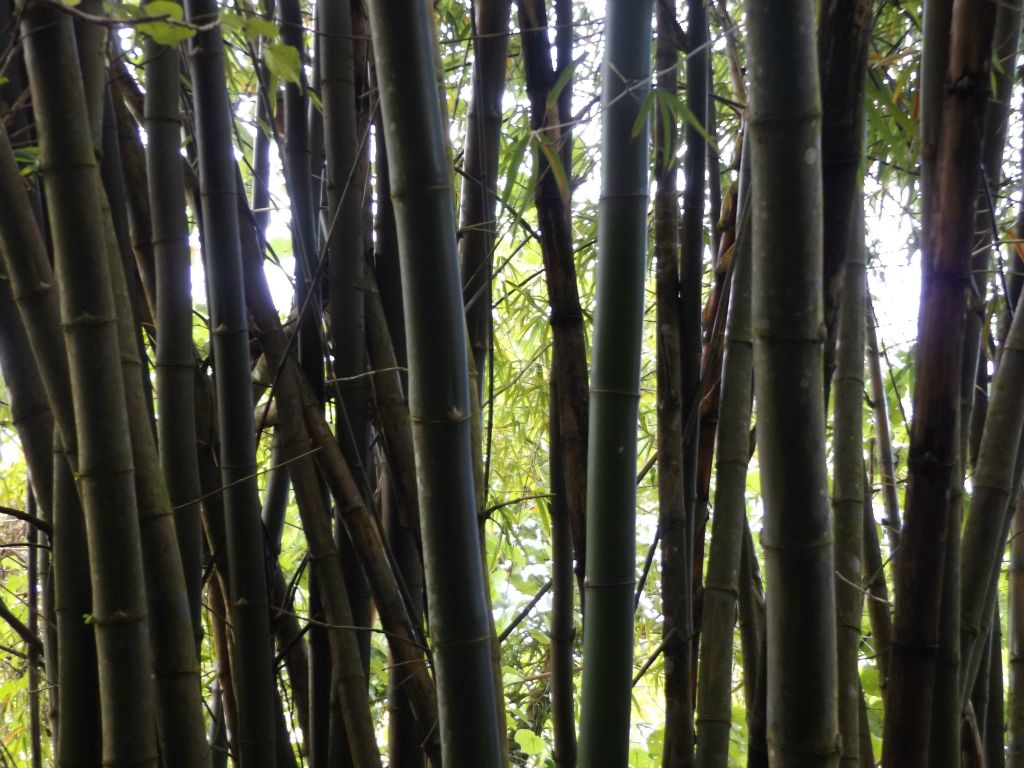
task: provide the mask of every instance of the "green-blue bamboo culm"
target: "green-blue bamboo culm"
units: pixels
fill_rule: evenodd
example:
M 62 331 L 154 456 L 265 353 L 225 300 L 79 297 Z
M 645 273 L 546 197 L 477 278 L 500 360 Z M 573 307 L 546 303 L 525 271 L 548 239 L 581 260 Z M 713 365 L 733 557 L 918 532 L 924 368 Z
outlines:
M 752 320 L 760 466 L 765 510 L 763 535 L 767 580 L 771 587 L 767 621 L 767 740 L 772 766 L 833 766 L 838 763 L 837 684 L 834 571 L 825 448 L 823 365 L 823 253 L 821 115 L 813 0 L 747 1 L 749 70 L 751 77 L 749 125 L 752 155 L 752 261 L 753 267 Z
M 259 497 L 255 475 L 256 453 L 246 300 L 244 291 L 238 220 L 234 214 L 237 194 L 222 32 L 218 24 L 197 33 L 189 50 L 194 97 L 196 150 L 198 155 L 203 232 L 215 373 L 221 474 L 227 534 L 231 615 L 236 651 L 233 659 L 238 715 L 236 740 L 242 765 L 248 768 L 275 765 L 274 732 L 275 715 L 274 682 Z M 207 24 L 218 15 L 213 0 L 188 0 L 185 13 L 192 23 Z
M 70 20 L 57 9 L 38 3 L 24 4 L 21 27 L 40 143 L 40 163 L 54 245 L 55 267 L 68 359 L 78 444 L 77 481 L 84 509 L 93 597 L 92 620 L 96 637 L 102 729 L 102 763 L 111 766 L 156 766 L 158 759 L 153 718 L 153 690 L 143 569 L 131 447 L 122 381 L 114 374 L 120 363 L 114 303 L 107 266 L 98 170 L 86 116 L 86 107 Z
M 588 462 L 586 599 L 579 764 L 588 768 L 625 765 L 628 759 L 633 640 L 633 595 L 635 576 L 635 503 L 636 447 L 647 234 L 648 180 L 648 136 L 645 120 L 639 118 L 649 89 L 652 1 L 608 0 L 606 18 L 606 48 L 603 69 L 602 187 L 598 227 L 597 297 L 592 360 Z
M 432 7 L 420 0 L 373 0 L 369 9 L 401 263 L 408 349 L 410 409 L 416 458 L 428 608 L 436 674 L 442 755 L 446 768 L 494 768 L 501 763 L 490 652 L 489 620 L 477 529 L 466 333 L 457 256 L 453 202 L 442 115 L 435 79 Z

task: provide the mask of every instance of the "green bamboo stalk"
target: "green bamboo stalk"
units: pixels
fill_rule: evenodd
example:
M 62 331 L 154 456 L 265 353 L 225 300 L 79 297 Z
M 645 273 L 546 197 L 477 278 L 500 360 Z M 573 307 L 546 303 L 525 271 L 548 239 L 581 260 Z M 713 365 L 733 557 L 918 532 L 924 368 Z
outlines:
M 406 361 L 397 357 L 376 277 L 368 273 L 368 290 L 366 296 L 367 320 L 367 345 L 371 367 L 374 371 L 372 405 L 379 433 L 382 437 L 402 527 L 408 530 L 415 544 L 419 539 L 419 512 L 416 486 L 415 461 L 408 402 L 403 390 L 401 371 Z
M 247 315 L 240 253 L 238 220 L 234 213 L 237 194 L 231 132 L 231 120 L 225 74 L 224 43 L 219 24 L 196 34 L 189 52 L 194 96 L 195 140 L 199 163 L 201 205 L 214 360 L 221 475 L 229 552 L 231 622 L 234 629 L 237 654 L 235 666 L 239 722 L 235 741 L 243 768 L 275 765 L 274 683 L 259 498 L 255 475 L 256 453 Z M 205 25 L 217 20 L 217 5 L 209 0 L 190 0 L 186 5 L 187 19 Z
M 78 480 L 85 516 L 93 597 L 92 621 L 96 637 L 103 736 L 103 763 L 110 765 L 155 765 L 157 760 L 145 592 L 129 430 L 122 380 L 111 373 L 120 367 L 115 311 L 110 285 L 101 212 L 99 179 L 69 19 L 57 9 L 35 4 L 23 6 L 22 29 L 39 135 L 44 186 L 47 195 L 78 439 Z
M 751 278 L 750 261 L 749 144 L 743 152 L 738 233 L 732 256 L 732 278 L 722 373 L 715 502 L 704 592 L 697 695 L 697 768 L 728 766 L 732 680 L 733 634 L 738 596 L 744 591 L 752 591 L 752 586 L 739 581 L 743 570 L 746 480 L 749 458 L 749 434 L 752 393 Z M 753 669 L 745 673 L 745 684 L 750 688 L 757 671 Z M 756 653 L 746 650 L 745 658 L 749 655 L 756 665 Z
M 204 767 L 209 759 L 200 687 L 199 664 L 192 613 L 172 507 L 154 440 L 148 397 L 143 387 L 143 365 L 138 353 L 137 327 L 121 256 L 111 223 L 107 225 L 107 255 L 121 349 L 121 365 L 132 447 L 146 583 L 146 595 L 150 615 L 153 676 L 156 687 L 157 727 L 161 743 L 161 754 L 168 763 Z M 106 222 L 111 221 L 105 193 L 100 195 L 100 205 Z M 195 422 L 191 411 L 185 418 Z
M 973 249 L 971 268 L 977 296 L 972 302 L 972 311 L 967 312 L 961 392 L 961 460 L 965 467 L 969 434 L 980 419 L 971 420 L 976 400 L 981 401 L 981 395 L 975 395 L 977 378 L 988 372 L 981 369 L 985 359 L 981 352 L 985 307 L 984 298 L 991 261 L 991 218 L 990 203 L 996 201 L 991 192 L 999 185 L 1009 115 L 1011 94 L 1021 24 L 1022 2 L 1012 2 L 998 6 L 993 36 L 993 55 L 1001 64 L 1000 71 L 993 72 L 994 92 L 986 107 L 983 163 L 985 172 L 978 198 L 976 229 L 982 233 L 982 247 Z M 965 677 L 974 677 L 980 661 L 976 650 L 980 644 L 976 639 L 963 643 L 965 687 L 972 687 Z M 986 404 L 978 401 L 979 415 L 984 418 L 983 425 L 988 425 L 990 413 L 996 419 L 1004 417 L 1005 413 L 991 413 L 994 382 Z M 980 462 L 980 444 L 985 440 L 982 425 L 973 457 L 975 473 Z M 1008 508 L 1003 517 L 1003 542 L 1008 533 L 1012 509 Z M 1005 341 L 1000 348 L 1000 369 L 1008 347 Z M 993 588 L 999 572 L 997 567 L 990 582 Z M 1007 445 L 1009 462 L 1013 466 L 1012 449 Z M 988 614 L 982 614 L 983 623 L 987 626 Z M 972 509 L 977 503 L 976 493 L 971 504 Z M 968 625 L 967 632 L 975 631 L 974 625 Z M 1008 489 L 1007 500 L 1013 494 Z
M 876 764 L 873 753 L 873 745 L 871 737 L 870 726 L 865 698 L 862 686 L 859 686 L 858 702 L 859 720 L 859 731 L 858 735 L 859 743 L 859 768 L 875 768 Z
M 193 627 L 199 642 L 202 630 L 201 613 L 201 525 L 198 498 L 200 494 L 194 411 L 195 354 L 192 338 L 192 316 L 189 232 L 185 209 L 184 171 L 181 156 L 180 57 L 177 49 L 147 40 L 145 122 L 147 141 L 146 159 L 156 281 L 156 385 L 161 417 L 157 423 L 161 463 L 172 508 L 187 589 Z
M 558 768 L 575 768 L 577 752 L 575 725 L 573 648 L 575 620 L 571 523 L 565 496 L 563 457 L 559 425 L 557 383 L 552 376 L 548 423 L 549 439 L 549 474 L 552 493 L 549 510 L 551 524 L 552 596 L 550 630 L 551 682 L 550 688 L 554 762 Z
M 897 600 L 884 737 L 883 764 L 888 768 L 929 765 L 928 745 L 938 643 L 946 552 L 951 520 L 951 494 L 957 481 L 959 376 L 948 376 L 950 370 L 959 371 L 962 363 L 966 293 L 981 154 L 982 114 L 988 95 L 988 76 L 994 19 L 985 3 L 964 2 L 954 5 L 951 38 L 944 44 L 950 52 L 946 82 L 958 84 L 956 90 L 947 90 L 943 100 L 942 131 L 922 263 L 922 294 L 906 508 L 906 517 L 896 575 Z M 964 568 L 965 583 L 975 580 Z
M 865 473 L 864 482 L 863 532 L 864 562 L 864 580 L 867 590 L 866 596 L 873 647 L 879 682 L 879 688 L 883 695 L 887 685 L 889 659 L 892 642 L 892 616 L 878 534 L 872 503 L 871 485 L 869 479 Z
M 394 486 L 389 480 L 390 467 L 385 465 L 381 480 L 382 492 L 382 512 L 383 522 L 389 545 L 394 554 L 400 575 L 410 595 L 410 611 L 414 622 L 422 624 L 423 600 L 423 571 L 421 558 L 414 539 L 399 517 L 399 506 L 392 490 Z M 402 685 L 405 679 L 403 668 L 395 663 L 394 653 L 388 653 L 391 665 L 388 677 L 388 710 L 389 718 L 388 747 L 389 765 L 393 768 L 423 768 L 424 758 L 416 726 L 416 717 L 409 698 Z
M 4 381 L 7 393 L 12 425 L 16 430 L 28 470 L 32 490 L 39 489 L 35 496 L 44 511 L 44 518 L 49 520 L 52 507 L 53 481 L 53 456 L 54 416 L 51 410 L 40 372 L 33 355 L 29 338 L 12 291 L 10 278 L 0 272 L 0 325 L 4 330 L 0 342 L 0 376 Z M 0 252 L 5 250 L 2 231 L 0 231 Z M 1 133 L 0 143 L 6 138 L 6 133 Z M 0 255 L 0 266 L 5 258 Z
M 594 321 L 587 476 L 587 563 L 579 761 L 584 767 L 619 766 L 627 763 L 631 701 L 635 567 L 636 434 L 640 389 L 639 380 L 646 252 L 646 216 L 648 200 L 648 139 L 646 121 L 638 117 L 649 89 L 652 2 L 608 1 L 606 18 L 606 47 L 602 73 L 602 186 L 598 226 L 597 309 Z
M 967 740 L 968 733 L 974 738 L 973 733 L 961 727 L 964 721 L 964 710 L 961 700 L 960 682 L 961 672 L 961 649 L 960 598 L 961 570 L 959 561 L 963 502 L 962 487 L 958 478 L 954 482 L 948 509 L 948 533 L 944 548 L 944 571 L 940 610 L 938 643 L 936 651 L 936 667 L 928 750 L 930 768 L 960 768 L 962 736 L 964 749 L 969 753 L 972 742 Z
M 1009 588 L 1008 646 L 1009 668 L 1009 683 L 1007 737 L 1007 768 L 1022 768 L 1024 764 L 1024 492 L 1018 490 L 1015 501 L 1016 508 L 1013 518 L 1008 574 Z
M 401 277 L 394 218 L 387 169 L 386 148 L 378 112 L 376 127 L 376 202 L 374 267 L 367 296 L 368 320 L 368 346 L 371 368 L 381 372 L 374 377 L 372 405 L 377 414 L 377 429 L 384 437 L 386 460 L 382 477 L 382 517 L 387 541 L 394 555 L 397 572 L 406 588 L 411 619 L 418 627 L 423 625 L 424 579 L 418 529 L 419 518 L 414 453 L 408 419 L 408 403 L 403 393 L 407 360 L 405 349 L 404 318 L 401 296 Z M 388 749 L 390 764 L 395 768 L 422 768 L 424 760 L 416 727 L 416 717 L 409 697 L 404 689 L 405 670 L 394 662 L 395 654 L 389 650 L 388 701 L 389 720 Z M 386 414 L 397 415 L 397 425 L 390 427 L 385 424 Z M 382 343 L 385 336 L 391 345 Z
M 832 502 L 835 532 L 838 699 L 838 713 L 841 743 L 840 766 L 855 768 L 859 765 L 860 703 L 859 655 L 863 606 L 864 498 L 863 410 L 866 273 L 864 259 L 863 206 L 854 205 L 852 210 L 854 223 L 847 232 L 851 244 L 845 258 L 845 273 L 841 290 L 837 333 L 838 341 L 834 388 L 833 454 L 834 476 Z
M 759 452 L 765 513 L 762 539 L 771 594 L 767 618 L 767 742 L 772 766 L 837 765 L 836 638 L 832 523 L 828 504 L 825 456 L 822 309 L 822 203 L 820 125 L 821 108 L 812 3 L 807 0 L 786 0 L 772 3 L 748 2 L 748 52 L 751 81 L 749 113 L 752 155 L 753 243 L 753 328 Z
M 946 76 L 949 57 L 950 31 L 952 20 L 954 0 L 928 0 L 922 4 L 923 20 L 920 80 L 920 122 L 919 131 L 921 139 L 920 162 L 920 183 L 922 231 L 927 232 L 932 211 L 935 186 L 934 181 L 942 120 L 943 88 Z
M 355 180 L 358 138 L 356 134 L 356 104 L 350 2 L 323 2 L 318 3 L 318 21 L 321 32 L 320 76 L 324 107 L 324 142 L 327 164 L 327 238 L 331 323 L 334 351 L 334 373 L 341 403 L 337 432 L 345 456 L 357 477 L 361 476 L 367 463 L 366 441 L 368 385 L 364 373 L 366 366 L 365 260 L 362 225 L 362 190 Z
M 1004 698 L 1002 652 L 1002 628 L 997 604 L 992 628 L 990 664 L 984 670 L 988 677 L 987 691 L 988 695 L 986 724 L 983 736 L 986 750 L 986 761 L 988 768 L 1004 768 L 1005 764 L 1004 734 L 1005 730 L 1004 713 Z
M 53 546 L 54 609 L 57 625 L 57 694 L 58 730 L 52 752 L 57 766 L 97 765 L 102 759 L 102 741 L 99 678 L 97 664 L 97 643 L 93 625 L 82 618 L 91 614 L 93 602 L 89 574 L 86 527 L 81 503 L 71 468 L 71 459 L 58 439 L 54 441 L 54 449 Z
M 874 429 L 878 447 L 878 456 L 884 508 L 886 517 L 884 522 L 890 551 L 894 557 L 899 544 L 900 512 L 895 476 L 895 472 L 885 384 L 882 376 L 880 348 L 877 337 L 877 328 L 870 291 L 866 299 L 868 306 L 866 313 L 866 344 L 868 352 L 868 364 L 871 387 L 871 397 L 875 419 Z
M 375 0 L 369 9 L 399 244 L 409 353 L 410 403 L 416 454 L 429 616 L 438 691 L 439 726 L 445 765 L 499 766 L 501 762 L 494 683 L 491 673 L 490 636 L 476 519 L 476 491 L 473 481 L 471 418 L 464 318 L 458 274 L 451 187 L 445 149 L 445 125 L 433 80 L 436 50 L 429 8 L 421 1 Z
M 1021 24 L 1022 3 L 1018 1 L 999 4 L 996 9 L 996 19 L 993 37 L 993 58 L 998 65 L 993 73 L 993 93 L 985 108 L 985 125 L 983 141 L 983 159 L 984 175 L 979 189 L 976 210 L 976 232 L 971 264 L 972 296 L 966 319 L 963 366 L 961 370 L 961 462 L 964 468 L 976 461 L 978 444 L 985 417 L 984 408 L 986 387 L 978 388 L 979 379 L 987 383 L 987 372 L 984 368 L 982 337 L 986 311 L 986 295 L 992 260 L 992 221 L 996 213 L 992 210 L 1002 177 L 1002 165 L 1007 132 Z M 974 414 L 976 400 L 980 413 Z
M 744 697 L 748 727 L 748 733 L 753 733 L 751 726 L 755 710 L 756 688 L 759 675 L 758 670 L 760 638 L 763 633 L 764 615 L 765 606 L 763 596 L 759 591 L 760 577 L 756 573 L 756 563 L 749 526 L 744 515 L 738 576 L 739 580 L 737 599 L 737 620 L 740 636 L 742 664 L 744 679 Z
M 77 440 L 67 355 L 61 328 L 56 287 L 43 238 L 35 222 L 6 132 L 0 129 L 0 205 L 7 215 L 0 217 L 0 256 L 4 259 L 12 291 L 28 336 L 57 428 L 52 448 L 54 484 L 52 495 L 54 598 L 58 645 L 52 657 L 57 661 L 49 671 L 58 683 L 56 699 L 50 708 L 58 713 L 57 741 L 52 751 L 58 765 L 68 765 L 84 756 L 100 761 L 99 699 L 94 628 L 81 619 L 92 612 L 92 597 L 83 511 L 70 469 L 77 466 Z M 69 712 L 69 718 L 59 718 L 61 711 Z
M 46 652 L 43 640 L 39 645 L 29 644 L 27 650 L 28 677 L 30 762 L 31 768 L 43 768 L 41 711 L 42 695 L 41 683 L 42 681 L 41 668 Z M 33 524 L 26 524 L 26 534 L 28 546 L 26 575 L 28 587 L 27 602 L 27 629 L 32 637 L 45 637 L 45 633 L 40 633 L 39 624 L 39 597 L 40 585 L 39 575 L 40 553 L 38 545 L 40 541 L 39 530 Z M 38 515 L 40 511 L 30 483 L 26 495 L 26 511 L 31 515 Z M 49 511 L 45 515 L 49 518 Z
M 363 228 L 363 189 L 358 178 L 359 139 L 356 122 L 356 97 L 354 77 L 352 10 L 347 0 L 339 2 L 319 2 L 317 21 L 321 35 L 319 69 L 323 107 L 323 136 L 326 155 L 328 283 L 333 349 L 333 390 L 336 394 L 336 416 L 335 431 L 346 459 L 368 501 L 369 431 L 369 380 L 364 375 L 367 361 L 366 280 L 367 267 Z M 348 537 L 342 529 L 338 538 L 351 607 L 357 624 L 369 623 L 371 610 L 368 589 Z M 357 637 L 365 671 L 369 669 L 370 638 L 367 632 Z
M 1024 379 L 1024 320 L 1016 313 L 1002 350 L 1002 358 L 993 380 L 987 415 L 972 483 L 973 489 L 971 505 L 964 526 L 960 560 L 963 575 L 961 589 L 961 650 L 966 661 L 962 683 L 969 693 L 982 655 L 975 650 L 981 643 L 983 628 L 987 628 L 990 618 L 984 611 L 991 611 L 990 592 L 994 592 L 1001 567 L 1002 554 L 1011 523 L 1014 480 L 1018 481 L 1016 466 L 1024 420 L 1024 395 L 1021 391 L 1021 383 Z
M 471 77 L 473 95 L 469 103 L 462 189 L 460 229 L 462 234 L 458 247 L 466 322 L 470 384 L 471 425 L 474 474 L 479 520 L 478 531 L 490 638 L 499 744 L 504 766 L 508 759 L 507 730 L 499 725 L 506 721 L 501 652 L 496 631 L 489 579 L 485 511 L 488 495 L 483 457 L 483 394 L 488 351 L 491 346 L 490 318 L 492 309 L 491 290 L 494 247 L 497 229 L 496 214 L 499 148 L 508 53 L 508 33 L 511 10 L 511 0 L 482 0 L 473 6 L 474 60 Z

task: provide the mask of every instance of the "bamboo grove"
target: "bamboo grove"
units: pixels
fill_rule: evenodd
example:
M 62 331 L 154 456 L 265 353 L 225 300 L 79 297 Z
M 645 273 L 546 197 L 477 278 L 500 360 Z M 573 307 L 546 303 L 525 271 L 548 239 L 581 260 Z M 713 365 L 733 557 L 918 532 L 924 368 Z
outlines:
M 0 766 L 220 768 L 427 768 L 1024 767 L 1024 318 L 1024 88 L 1018 85 L 1023 0 L 197 0 L 0 0 Z

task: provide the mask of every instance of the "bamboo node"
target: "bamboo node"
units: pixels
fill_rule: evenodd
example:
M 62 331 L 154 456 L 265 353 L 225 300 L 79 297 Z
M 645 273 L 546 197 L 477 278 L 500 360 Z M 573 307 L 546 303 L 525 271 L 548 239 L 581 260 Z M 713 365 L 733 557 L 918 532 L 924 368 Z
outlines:
M 134 612 L 118 609 L 113 612 L 108 616 L 102 617 L 94 613 L 90 615 L 88 622 L 98 627 L 128 624 L 145 620 L 148 614 L 145 610 Z

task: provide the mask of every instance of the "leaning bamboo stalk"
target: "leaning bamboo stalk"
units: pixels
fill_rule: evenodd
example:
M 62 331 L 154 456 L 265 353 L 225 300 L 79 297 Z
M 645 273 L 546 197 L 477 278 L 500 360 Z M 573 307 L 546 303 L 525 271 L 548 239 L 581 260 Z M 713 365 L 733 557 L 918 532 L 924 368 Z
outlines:
M 93 596 L 92 618 L 96 636 L 103 735 L 103 762 L 107 765 L 156 765 L 157 747 L 152 723 L 153 707 L 147 613 L 130 439 L 123 386 L 115 372 L 120 365 L 114 304 L 109 279 L 99 199 L 101 192 L 69 19 L 57 9 L 34 3 L 23 5 L 22 30 L 40 141 L 42 174 L 48 202 L 78 439 L 78 479 L 85 515 Z
M 738 594 L 752 592 L 752 584 L 739 583 L 743 569 L 746 477 L 750 455 L 749 436 L 752 394 L 751 276 L 750 261 L 749 151 L 745 151 L 741 180 L 739 229 L 732 257 L 732 277 L 722 372 L 715 502 L 704 592 L 697 697 L 697 767 L 702 768 L 716 766 L 723 768 L 728 764 L 730 723 L 732 714 L 731 695 L 734 620 Z M 756 652 L 751 653 L 746 642 L 744 656 L 756 661 Z M 745 680 L 749 696 L 752 680 Z
M 1001 362 L 993 380 L 989 404 L 973 478 L 972 500 L 964 527 L 960 561 L 962 571 L 961 598 L 961 652 L 965 661 L 962 684 L 969 692 L 980 661 L 979 645 L 990 620 L 992 600 L 1000 572 L 1003 552 L 1011 524 L 1013 491 L 1020 481 L 1018 454 L 1024 428 L 1024 394 L 1021 389 L 1024 378 L 1024 319 L 1016 312 L 1002 350 Z
M 590 768 L 625 765 L 628 760 L 632 678 L 637 426 L 647 233 L 648 179 L 648 140 L 646 124 L 637 118 L 649 88 L 652 3 L 609 0 L 607 7 L 605 56 L 603 66 L 602 187 L 598 218 L 597 310 L 594 323 L 588 449 L 586 590 L 579 763 Z
M 884 694 L 887 685 L 888 665 L 892 641 L 892 616 L 878 534 L 873 508 L 870 481 L 865 473 L 864 483 L 863 536 L 864 581 L 867 592 L 866 596 L 875 660 L 878 673 L 880 691 Z
M 373 593 L 374 600 L 391 649 L 406 673 L 405 689 L 415 711 L 424 750 L 433 760 L 439 759 L 436 728 L 437 716 L 435 693 L 419 642 L 389 560 L 379 525 L 366 506 L 339 446 L 325 420 L 322 407 L 291 352 L 266 281 L 254 226 L 248 224 L 242 228 L 242 250 L 244 254 L 247 298 L 253 314 L 254 326 L 272 369 L 280 372 L 276 397 L 282 420 L 305 429 L 309 438 L 301 438 L 297 430 L 289 448 L 299 453 L 283 455 L 290 467 L 301 468 L 304 477 L 310 477 L 308 468 L 320 469 L 335 501 L 337 511 L 354 543 Z M 322 551 L 329 552 L 328 543 L 319 539 L 325 529 L 319 523 L 304 530 L 308 539 L 315 539 Z M 253 221 L 243 195 L 236 200 L 243 223 Z M 301 449 L 311 439 L 317 453 L 316 466 L 308 450 Z M 320 561 L 323 569 L 335 568 L 336 558 L 329 557 Z M 337 580 L 340 576 L 328 575 L 329 579 Z
M 29 338 L 12 292 L 10 281 L 6 275 L 0 273 L 0 325 L 5 331 L 0 337 L 0 375 L 5 383 L 12 426 L 16 429 L 29 474 L 29 482 L 45 518 L 49 519 L 52 507 L 53 481 L 53 453 L 54 417 L 49 404 L 39 369 L 34 358 Z M 0 232 L 0 253 L 5 249 L 2 232 Z M 7 134 L 0 134 L 1 142 Z M 0 265 L 5 261 L 0 254 Z
M 173 764 L 202 767 L 208 765 L 209 755 L 200 688 L 200 672 L 190 604 L 172 506 L 155 444 L 147 398 L 142 385 L 143 367 L 137 351 L 136 326 L 122 261 L 114 235 L 105 193 L 100 195 L 100 206 L 107 224 L 107 253 L 121 349 L 121 366 L 135 471 L 135 482 L 151 629 L 150 637 L 157 709 L 157 725 L 163 759 Z
M 94 628 L 80 620 L 92 611 L 87 544 L 81 501 L 71 473 L 77 465 L 77 441 L 68 362 L 60 322 L 57 292 L 46 248 L 30 207 L 6 132 L 0 129 L 0 206 L 8 214 L 0 218 L 0 255 L 4 260 L 12 290 L 42 378 L 42 384 L 58 430 L 53 441 L 52 542 L 54 610 L 57 626 L 56 670 L 49 669 L 58 685 L 56 699 L 50 707 L 58 713 L 58 734 L 53 754 L 57 765 L 65 765 L 84 756 L 100 761 L 99 699 Z M 61 711 L 68 711 L 69 718 L 60 719 Z
M 884 522 L 890 550 L 894 556 L 899 544 L 900 514 L 886 392 L 881 366 L 881 357 L 876 324 L 870 293 L 868 292 L 866 318 L 866 340 L 872 405 L 874 413 L 874 430 L 877 441 L 880 476 L 882 487 L 883 503 L 886 517 Z
M 813 4 L 807 0 L 782 0 L 773 3 L 747 2 L 749 63 L 751 74 L 749 120 L 752 155 L 753 242 L 753 299 L 754 363 L 764 516 L 763 543 L 770 594 L 767 618 L 767 742 L 772 766 L 837 765 L 836 642 L 833 541 L 825 462 L 825 423 L 823 368 L 822 203 L 820 130 L 821 114 Z

